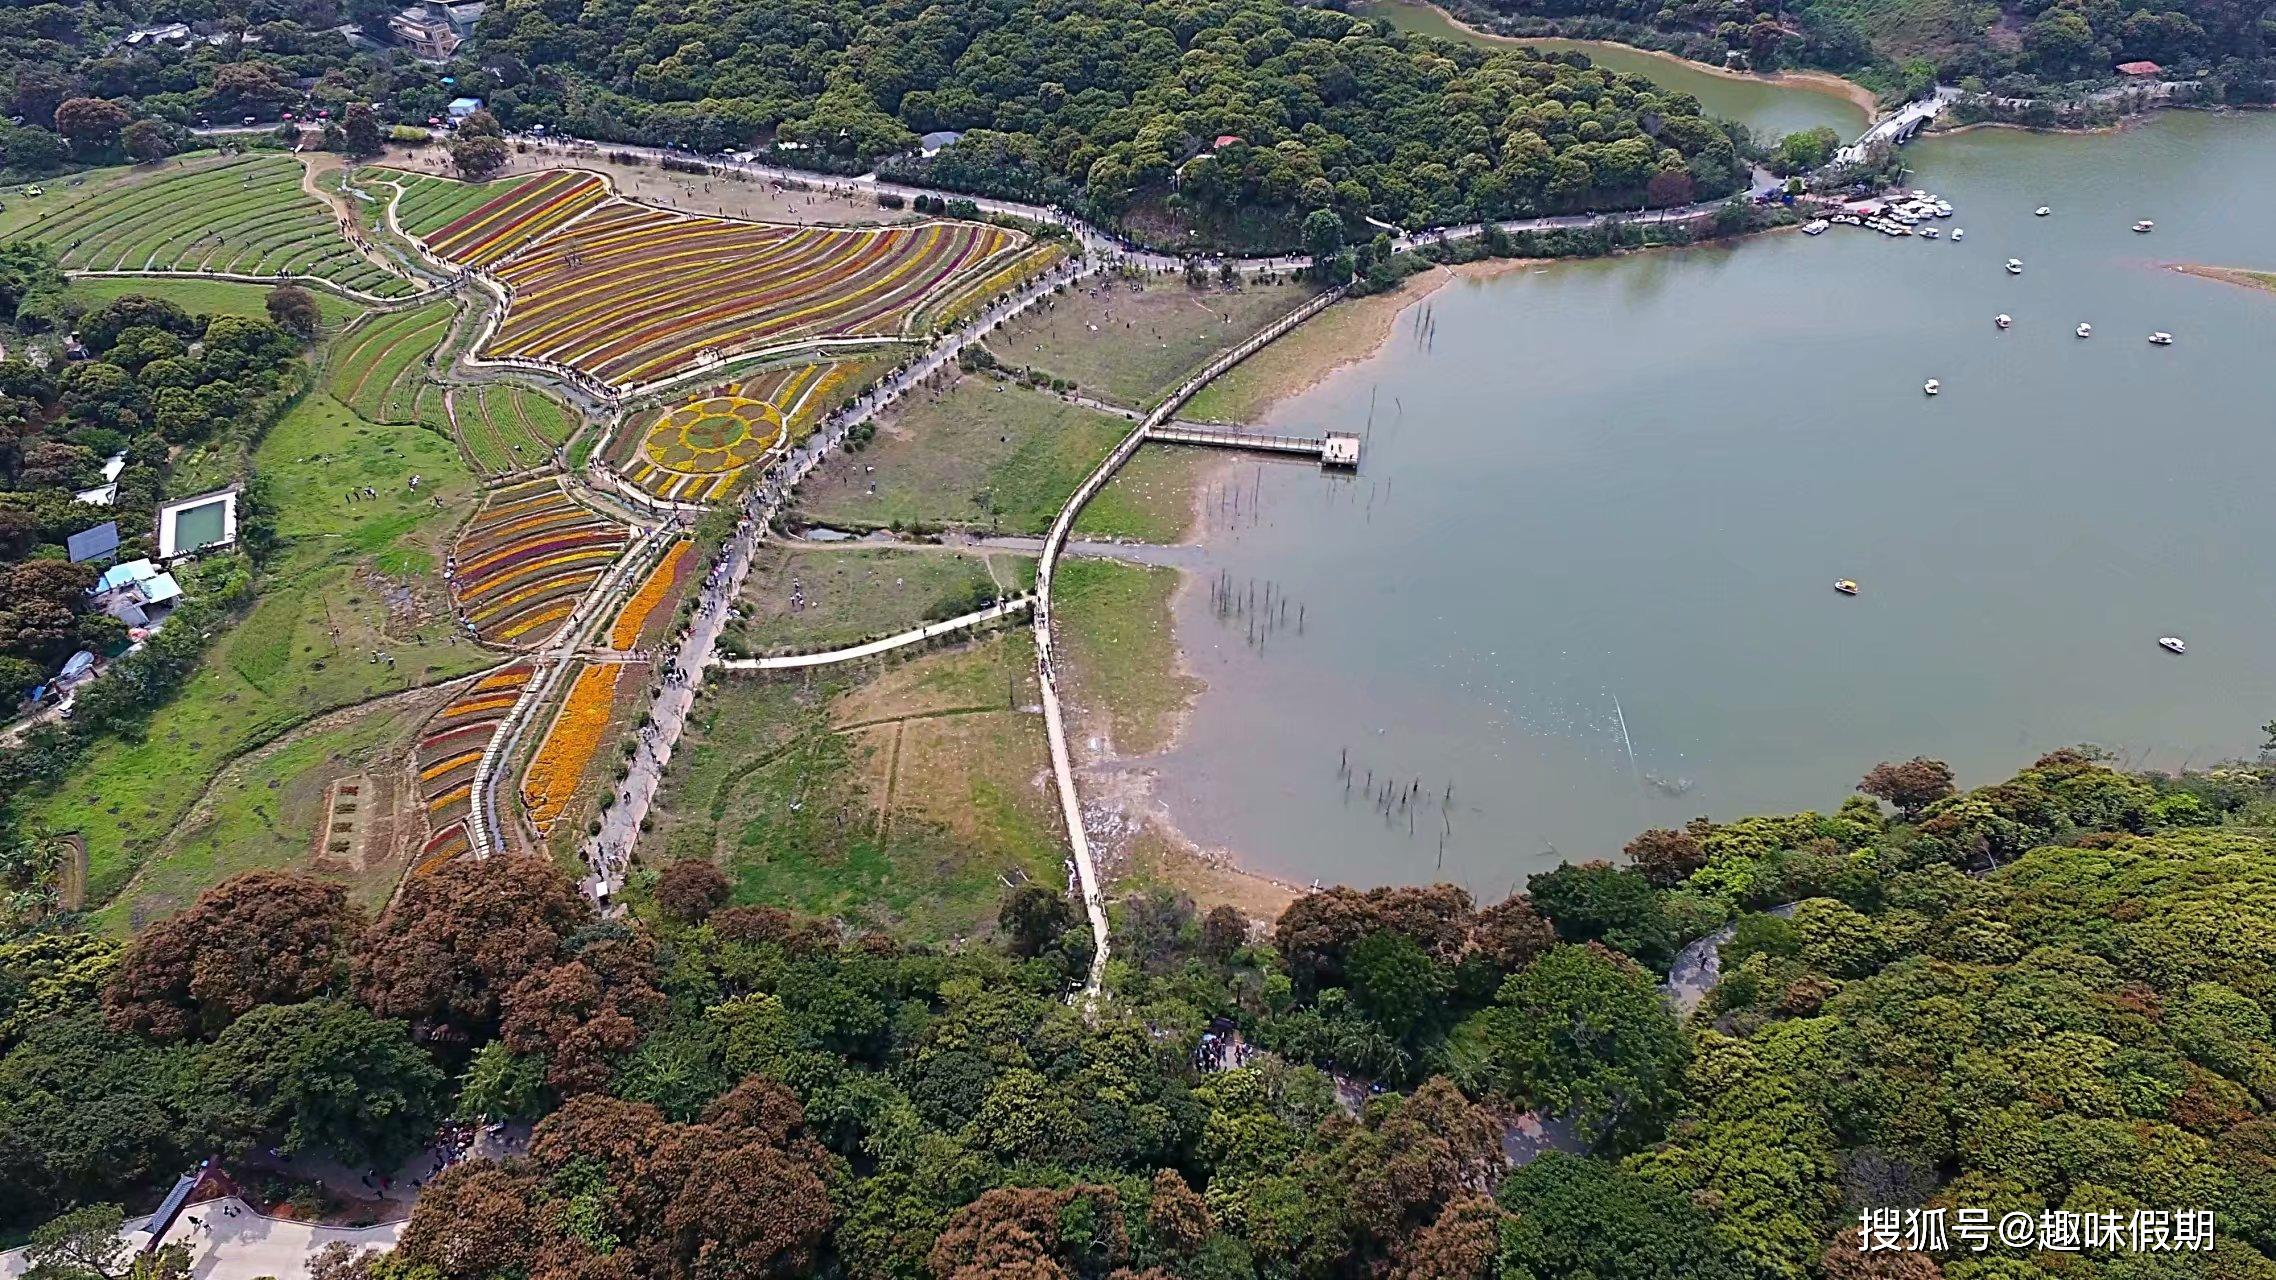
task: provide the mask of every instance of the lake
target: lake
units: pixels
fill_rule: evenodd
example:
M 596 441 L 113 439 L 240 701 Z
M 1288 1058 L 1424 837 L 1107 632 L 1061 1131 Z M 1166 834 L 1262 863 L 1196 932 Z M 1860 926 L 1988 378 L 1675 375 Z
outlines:
M 1288 601 L 1288 622 L 1252 644 L 1257 607 L 1221 618 L 1203 581 L 1181 596 L 1177 628 L 1206 690 L 1178 749 L 1158 762 L 1158 795 L 1189 835 L 1270 874 L 1360 883 L 1451 877 L 1490 897 L 1560 859 L 1612 856 L 1635 831 L 1696 816 L 1834 808 L 1874 761 L 1925 754 L 1951 761 L 1969 786 L 1995 780 L 2059 746 L 2093 741 L 2142 766 L 2171 768 L 2251 751 L 2276 704 L 2276 608 L 2259 520 L 2276 463 L 2276 297 L 2173 273 L 2161 261 L 2275 266 L 2276 116 L 2172 113 L 2115 136 L 2040 136 L 1984 129 L 1913 146 L 1914 182 L 1952 200 L 1966 241 L 1891 240 L 1852 228 L 1459 279 L 1404 315 L 1388 348 L 1275 409 L 1270 426 L 1366 434 L 1358 476 L 1243 460 L 1227 482 L 1243 511 L 1212 515 L 1206 577 Z M 2167 633 L 2188 639 L 2184 658 L 2156 647 Z M 1863 584 L 1854 600 L 1830 589 L 1838 577 Z
M 1775 83 L 1760 79 L 1717 74 L 1714 70 L 1675 56 L 1604 41 L 1551 38 L 1503 38 L 1459 26 L 1442 11 L 1417 0 L 1370 0 L 1352 7 L 1351 13 L 1392 24 L 1400 29 L 1493 50 L 1521 44 L 1549 51 L 1579 52 L 1606 69 L 1642 75 L 1669 90 L 1693 95 L 1709 116 L 1739 121 L 1764 140 L 1773 140 L 1787 133 L 1827 124 L 1847 141 L 1865 130 L 1869 114 L 1838 92 L 1794 81 Z

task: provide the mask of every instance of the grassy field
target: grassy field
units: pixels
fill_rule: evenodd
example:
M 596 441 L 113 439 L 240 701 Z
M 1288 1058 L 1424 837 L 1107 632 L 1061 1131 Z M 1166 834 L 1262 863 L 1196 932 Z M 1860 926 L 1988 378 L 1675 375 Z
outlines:
M 92 308 L 126 295 L 140 295 L 174 302 L 189 313 L 267 319 L 266 300 L 273 286 L 230 281 L 185 279 L 106 277 L 81 277 L 72 282 L 70 293 Z M 366 312 L 364 306 L 321 289 L 308 291 L 318 304 L 327 332 L 335 332 Z
M 1133 426 L 1127 420 L 1069 403 L 1049 394 L 982 377 L 964 377 L 940 395 L 921 395 L 896 411 L 865 450 L 841 452 L 800 487 L 803 518 L 857 528 L 955 525 L 1013 533 L 1041 534 L 1083 478 Z
M 738 901 L 768 903 L 894 931 L 915 940 L 944 940 L 987 932 L 1006 879 L 1057 883 L 1064 874 L 1054 806 L 1044 784 L 1047 756 L 1035 700 L 1032 640 L 1017 630 L 899 664 L 854 684 L 725 680 L 708 694 L 667 779 L 657 827 L 641 844 L 648 864 L 683 856 L 715 857 L 735 881 Z
M 302 163 L 286 155 L 264 153 L 238 156 L 194 156 L 170 163 L 114 172 L 22 202 L 0 226 L 0 237 L 41 240 L 55 249 L 63 266 L 70 270 L 200 271 L 267 276 L 311 276 L 387 298 L 413 293 L 413 284 L 365 258 L 339 233 L 334 212 L 302 189 Z
M 1055 578 L 1053 607 L 1054 629 L 1063 641 L 1062 679 L 1079 715 L 1104 733 L 1109 743 L 1106 754 L 1128 756 L 1151 754 L 1169 746 L 1188 700 L 1199 690 L 1199 682 L 1179 670 L 1170 607 L 1180 577 L 1177 570 L 1086 558 L 1062 559 Z
M 529 180 L 526 176 L 479 183 L 467 183 L 444 177 L 404 172 L 390 175 L 403 192 L 395 207 L 396 220 L 407 232 L 424 238 L 489 200 L 513 190 Z
M 1223 349 L 1237 344 L 1300 304 L 1312 292 L 1305 286 L 1247 284 L 1235 290 L 1189 288 L 1181 281 L 1124 282 L 1103 282 L 1072 290 L 1008 323 L 988 339 L 989 348 L 1007 365 L 1034 368 L 1074 382 L 1086 396 L 1130 408 L 1152 408 Z
M 22 817 L 35 827 L 84 833 L 90 853 L 89 902 L 105 903 L 170 839 L 209 781 L 233 759 L 320 713 L 491 665 L 497 660 L 458 635 L 437 573 L 442 542 L 473 501 L 474 483 L 449 441 L 414 427 L 380 425 L 359 419 L 326 396 L 304 396 L 265 437 L 253 465 L 269 482 L 285 547 L 270 564 L 252 612 L 218 640 L 184 690 L 153 717 L 142 739 L 107 741 L 92 752 L 58 791 L 26 801 Z M 368 484 L 379 492 L 375 500 L 348 502 L 346 492 Z M 405 487 L 411 473 L 424 478 L 416 494 Z M 375 660 L 383 649 L 393 664 Z
M 323 377 L 326 390 L 348 409 L 373 422 L 406 423 L 425 421 L 447 429 L 447 420 L 437 416 L 442 412 L 440 388 L 428 389 L 429 359 L 449 329 L 455 309 L 447 300 L 405 311 L 376 316 L 337 342 L 328 354 Z
M 809 651 L 851 645 L 984 606 L 988 598 L 1017 590 L 1033 577 L 1031 557 L 966 555 L 957 552 L 858 546 L 826 549 L 788 549 L 772 545 L 761 548 L 741 598 L 749 618 L 730 633 L 730 642 L 744 652 L 757 654 L 781 650 Z M 793 582 L 802 588 L 802 605 L 794 611 L 790 602 Z
M 537 391 L 518 386 L 498 385 L 453 388 L 449 394 L 455 413 L 456 431 L 483 473 L 493 475 L 526 469 L 549 461 L 554 448 L 565 442 L 573 433 L 578 420 L 567 406 Z
M 1225 456 L 1222 451 L 1203 448 L 1148 444 L 1135 453 L 1079 514 L 1074 527 L 1076 537 L 1135 540 L 1163 544 L 1183 543 L 1191 534 L 1195 490 Z
M 411 847 L 407 838 L 418 819 L 403 803 L 416 803 L 406 780 L 398 776 L 403 754 L 427 717 L 450 698 L 448 690 L 433 690 L 338 713 L 229 764 L 122 891 L 95 919 L 98 927 L 121 933 L 189 904 L 200 890 L 231 875 L 258 869 L 298 869 L 346 884 L 358 904 L 376 916 L 405 867 L 393 846 Z M 363 774 L 364 822 L 371 824 L 363 850 L 346 856 L 327 856 L 316 847 L 329 813 L 330 788 L 337 779 Z

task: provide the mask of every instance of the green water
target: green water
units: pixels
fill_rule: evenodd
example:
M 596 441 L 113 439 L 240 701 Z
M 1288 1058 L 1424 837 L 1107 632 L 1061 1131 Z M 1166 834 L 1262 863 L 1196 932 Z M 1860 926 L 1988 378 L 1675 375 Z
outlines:
M 1795 131 L 1827 124 L 1847 139 L 1863 131 L 1867 113 L 1838 93 L 1791 82 L 1779 83 L 1720 75 L 1684 59 L 1610 42 L 1545 38 L 1510 39 L 1482 34 L 1455 24 L 1442 11 L 1414 0 L 1371 0 L 1353 7 L 1354 14 L 1388 22 L 1401 29 L 1492 49 L 1522 44 L 1548 50 L 1581 52 L 1604 68 L 1646 76 L 1666 89 L 1694 96 L 1710 116 L 1739 121 L 1762 138 L 1773 138 Z
M 217 501 L 182 510 L 176 517 L 176 545 L 179 552 L 193 551 L 221 540 L 223 536 L 226 501 Z
M 1402 317 L 1390 346 L 1273 411 L 1269 427 L 1366 434 L 1362 471 L 1341 481 L 1305 465 L 1240 463 L 1241 510 L 1212 514 L 1204 569 L 1287 601 L 1287 623 L 1252 645 L 1246 618 L 1218 619 L 1203 588 L 1180 601 L 1179 637 L 1206 689 L 1179 748 L 1158 764 L 1161 800 L 1191 836 L 1289 879 L 1370 882 L 1450 877 L 1492 896 L 1559 858 L 1612 857 L 1635 831 L 1698 816 L 1833 808 L 1874 761 L 1925 754 L 1949 760 L 1969 786 L 1999 779 L 2053 747 L 2093 741 L 2136 763 L 2168 769 L 2252 751 L 2276 702 L 2276 586 L 2266 570 L 2267 476 L 2276 475 L 2276 296 L 2180 275 L 2167 261 L 2276 267 L 2276 116 L 2173 113 L 2116 136 L 2038 136 L 1983 130 L 1911 147 L 1919 184 L 1953 200 L 1965 241 L 1890 240 L 1852 228 L 1459 280 Z M 1369 769 L 1421 797 L 1384 815 L 1360 796 Z M 2189 642 L 2183 658 L 2157 648 L 2169 633 Z

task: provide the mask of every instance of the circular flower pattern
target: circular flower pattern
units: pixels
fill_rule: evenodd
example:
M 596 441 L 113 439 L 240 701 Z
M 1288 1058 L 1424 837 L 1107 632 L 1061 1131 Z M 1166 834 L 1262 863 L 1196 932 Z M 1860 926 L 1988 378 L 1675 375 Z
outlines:
M 783 441 L 787 430 L 780 411 L 766 402 L 735 395 L 717 395 L 690 402 L 668 411 L 649 431 L 642 447 L 647 457 L 658 466 L 681 474 L 700 475 L 722 474 L 738 471 L 759 460 Z

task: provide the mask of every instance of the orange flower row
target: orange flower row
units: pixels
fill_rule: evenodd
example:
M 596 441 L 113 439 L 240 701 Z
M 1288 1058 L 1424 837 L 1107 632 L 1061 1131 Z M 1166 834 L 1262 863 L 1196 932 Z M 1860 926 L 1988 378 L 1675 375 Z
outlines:
M 541 832 L 549 833 L 567 806 L 598 747 L 610 719 L 617 683 L 624 664 L 594 663 L 583 667 L 548 735 L 525 773 L 522 792 L 525 810 Z
M 685 539 L 675 543 L 644 581 L 612 624 L 609 640 L 612 650 L 634 649 L 649 618 L 666 600 L 670 593 L 679 567 L 693 545 Z

